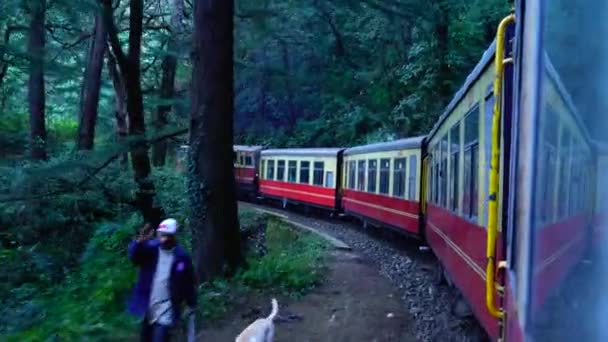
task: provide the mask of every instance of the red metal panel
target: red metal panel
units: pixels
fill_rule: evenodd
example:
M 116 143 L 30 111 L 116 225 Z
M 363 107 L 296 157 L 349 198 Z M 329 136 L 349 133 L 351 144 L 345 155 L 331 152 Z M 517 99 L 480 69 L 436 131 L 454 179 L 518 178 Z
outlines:
M 534 270 L 532 294 L 532 308 L 534 311 L 540 308 L 552 291 L 558 288 L 570 270 L 581 260 L 585 247 L 587 228 L 587 224 L 586 215 L 579 215 L 542 228 L 536 233 L 536 237 L 534 261 Z
M 253 184 L 256 172 L 255 168 L 253 167 L 235 167 L 234 170 L 235 178 L 237 183 L 240 183 Z
M 343 192 L 342 205 L 346 212 L 350 212 L 370 218 L 379 221 L 415 234 L 419 234 L 419 202 L 395 198 L 383 195 L 372 194 L 368 193 L 345 189 Z
M 429 203 L 428 208 L 426 234 L 428 242 L 457 287 L 462 293 L 479 321 L 490 336 L 495 340 L 498 336 L 498 321 L 488 313 L 485 302 L 485 267 L 486 259 L 485 254 L 487 233 L 485 229 L 449 211 Z
M 276 181 L 260 180 L 260 193 L 267 195 L 282 198 L 292 199 L 300 202 L 313 204 L 325 207 L 335 208 L 336 203 L 336 199 L 335 195 L 336 189 L 310 185 L 306 184 L 293 183 Z

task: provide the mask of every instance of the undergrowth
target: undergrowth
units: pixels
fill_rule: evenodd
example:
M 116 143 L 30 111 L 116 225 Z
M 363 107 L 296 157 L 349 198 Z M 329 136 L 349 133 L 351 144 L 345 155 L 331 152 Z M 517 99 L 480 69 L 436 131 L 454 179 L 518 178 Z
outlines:
M 3 310 L 4 321 L 20 321 L 22 325 L 4 330 L 4 336 L 0 335 L 0 340 L 17 341 L 127 340 L 135 338 L 139 331 L 139 321 L 125 312 L 126 303 L 136 276 L 137 269 L 127 261 L 126 247 L 139 223 L 138 215 L 131 215 L 124 224 L 102 223 L 97 225 L 80 259 L 78 268 L 70 273 L 59 283 L 42 289 L 23 286 L 11 290 L 11 297 L 28 297 L 19 310 Z M 210 322 L 221 317 L 228 309 L 234 299 L 254 291 L 279 291 L 287 295 L 300 296 L 321 280 L 323 272 L 323 251 L 325 247 L 323 241 L 310 234 L 294 230 L 281 221 L 243 209 L 240 213 L 242 225 L 260 225 L 265 231 L 267 253 L 261 256 L 253 253 L 248 256 L 248 267 L 230 279 L 219 279 L 199 286 L 199 321 Z
M 299 231 L 280 220 L 271 217 L 267 222 L 265 230 L 266 241 L 265 242 L 267 253 L 262 256 L 252 254 L 248 256 L 246 269 L 242 270 L 232 279 L 219 279 L 201 287 L 201 308 L 204 319 L 212 321 L 222 317 L 236 300 L 254 291 L 268 292 L 273 294 L 280 293 L 297 298 L 303 295 L 320 282 L 326 268 L 323 257 L 327 246 L 324 240 L 307 232 Z M 252 222 L 259 220 L 262 216 L 251 215 Z

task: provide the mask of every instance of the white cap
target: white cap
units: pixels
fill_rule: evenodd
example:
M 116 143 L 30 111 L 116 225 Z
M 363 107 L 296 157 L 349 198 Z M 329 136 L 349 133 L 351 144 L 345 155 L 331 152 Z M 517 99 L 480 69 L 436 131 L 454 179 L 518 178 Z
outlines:
M 157 229 L 157 232 L 160 232 L 168 234 L 175 234 L 177 230 L 178 225 L 176 220 L 171 218 L 167 219 L 166 219 L 160 223 Z

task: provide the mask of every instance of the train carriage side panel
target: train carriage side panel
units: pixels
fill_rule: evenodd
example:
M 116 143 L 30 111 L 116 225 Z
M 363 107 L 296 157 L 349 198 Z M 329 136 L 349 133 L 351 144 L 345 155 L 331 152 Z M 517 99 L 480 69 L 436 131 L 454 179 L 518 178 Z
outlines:
M 254 146 L 234 145 L 233 149 L 234 153 L 234 172 L 237 189 L 240 195 L 255 196 L 258 190 L 259 164 L 260 154 L 263 149 L 261 146 Z
M 414 137 L 386 143 L 381 143 L 355 147 L 344 151 L 344 184 L 342 200 L 342 206 L 345 213 L 355 216 L 378 225 L 393 228 L 399 231 L 420 236 L 420 226 L 419 222 L 420 210 L 419 202 L 420 194 L 421 165 L 422 161 L 421 146 L 424 137 Z
M 591 145 L 587 133 L 583 127 L 572 103 L 549 59 L 545 54 L 545 71 L 542 76 L 542 111 L 539 134 L 541 143 L 538 163 L 539 181 L 535 190 L 539 195 L 536 205 L 537 211 L 535 217 L 535 243 L 532 296 L 533 300 L 532 305 L 534 311 L 542 307 L 546 299 L 557 291 L 566 277 L 576 264 L 581 261 L 590 243 L 592 209 L 591 188 L 593 162 Z
M 339 170 L 340 157 L 342 149 L 336 148 L 303 148 L 301 149 L 282 149 L 266 150 L 261 153 L 260 194 L 264 197 L 281 200 L 285 203 L 289 202 L 305 204 L 335 211 L 339 210 L 338 201 L 338 191 L 340 187 Z
M 494 42 L 485 52 L 479 62 L 462 87 L 456 94 L 427 138 L 428 174 L 428 193 L 426 207 L 426 220 L 425 233 L 427 241 L 442 264 L 447 274 L 466 299 L 478 320 L 491 337 L 496 338 L 499 334 L 497 321 L 489 313 L 485 305 L 487 217 L 487 192 L 491 143 L 491 126 L 494 97 L 491 91 L 494 78 L 493 62 L 495 47 Z M 502 204 L 502 186 L 499 186 L 499 210 Z M 499 220 L 499 231 L 502 224 Z

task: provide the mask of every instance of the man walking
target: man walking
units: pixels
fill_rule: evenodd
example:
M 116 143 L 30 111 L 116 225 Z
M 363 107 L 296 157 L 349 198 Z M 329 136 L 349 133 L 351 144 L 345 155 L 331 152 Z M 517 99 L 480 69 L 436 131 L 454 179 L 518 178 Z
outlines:
M 182 303 L 187 303 L 187 316 L 193 314 L 196 303 L 195 276 L 191 258 L 183 248 L 179 246 L 175 237 L 178 225 L 176 220 L 169 218 L 160 223 L 156 231 L 156 239 L 152 239 L 154 232 L 148 225 L 144 226 L 138 237 L 128 245 L 128 255 L 132 262 L 140 268 L 139 278 L 134 288 L 129 304 L 129 312 L 143 318 L 141 334 L 141 341 L 170 341 L 171 331 L 180 319 Z

